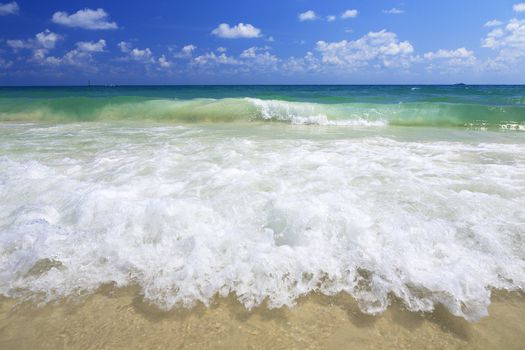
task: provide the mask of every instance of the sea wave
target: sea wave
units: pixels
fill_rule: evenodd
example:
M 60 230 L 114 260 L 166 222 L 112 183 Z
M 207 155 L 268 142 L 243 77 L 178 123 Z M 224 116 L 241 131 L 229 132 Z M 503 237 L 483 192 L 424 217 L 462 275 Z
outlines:
M 498 106 L 490 105 L 432 102 L 422 102 L 389 104 L 349 103 L 331 104 L 250 98 L 196 99 L 181 100 L 171 99 L 153 99 L 137 97 L 120 97 L 109 98 L 66 97 L 50 99 L 3 98 L 0 102 L 0 121 L 49 121 L 62 122 L 134 120 L 176 123 L 274 121 L 295 124 L 333 125 L 346 126 L 420 126 L 443 127 L 463 127 L 481 129 L 525 130 L 525 107 L 518 105 Z

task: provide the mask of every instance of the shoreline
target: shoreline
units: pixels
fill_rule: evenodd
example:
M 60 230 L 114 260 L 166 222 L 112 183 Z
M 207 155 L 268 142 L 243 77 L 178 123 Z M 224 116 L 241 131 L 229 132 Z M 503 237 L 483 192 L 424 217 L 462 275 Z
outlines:
M 494 291 L 488 317 L 471 324 L 462 318 L 454 316 L 441 306 L 431 313 L 415 313 L 406 311 L 397 300 L 382 314 L 375 316 L 362 313 L 353 298 L 345 293 L 330 297 L 312 293 L 299 299 L 295 307 L 290 308 L 268 309 L 264 305 L 247 311 L 233 296 L 217 299 L 208 307 L 200 304 L 190 309 L 180 308 L 164 311 L 143 300 L 137 287 L 118 288 L 104 285 L 96 293 L 79 298 L 59 301 L 40 306 L 32 302 L 0 297 L 0 349 L 38 349 L 166 348 L 216 349 L 239 348 L 265 349 L 270 348 L 308 348 L 335 349 L 357 347 L 361 349 L 406 348 L 478 349 L 491 348 L 519 349 L 525 341 L 525 325 L 522 321 L 525 316 L 525 294 L 517 292 Z

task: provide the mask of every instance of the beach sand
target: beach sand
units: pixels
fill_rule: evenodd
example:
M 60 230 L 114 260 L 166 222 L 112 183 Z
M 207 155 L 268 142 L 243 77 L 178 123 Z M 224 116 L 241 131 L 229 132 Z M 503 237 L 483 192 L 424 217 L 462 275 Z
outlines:
M 431 314 L 412 313 L 405 310 L 399 302 L 395 302 L 385 313 L 375 316 L 363 314 L 351 296 L 343 295 L 332 297 L 312 295 L 300 299 L 294 308 L 269 309 L 264 306 L 248 311 L 232 297 L 217 300 L 209 307 L 198 305 L 191 309 L 180 308 L 165 312 L 144 301 L 137 288 L 118 289 L 106 286 L 96 293 L 82 298 L 38 306 L 33 303 L 4 298 L 0 300 L 0 349 L 290 349 L 523 349 L 525 342 L 525 299 L 524 295 L 495 292 L 490 309 L 490 316 L 476 323 L 470 323 L 452 315 L 443 307 L 439 307 Z

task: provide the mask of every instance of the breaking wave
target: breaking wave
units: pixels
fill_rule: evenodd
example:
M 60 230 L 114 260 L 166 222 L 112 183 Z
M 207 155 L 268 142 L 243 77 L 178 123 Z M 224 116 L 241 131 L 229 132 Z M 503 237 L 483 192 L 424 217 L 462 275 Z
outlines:
M 273 121 L 295 124 L 385 126 L 391 125 L 412 126 L 491 128 L 525 130 L 525 107 L 518 105 L 501 106 L 436 102 L 423 102 L 388 104 L 354 103 L 330 104 L 249 98 L 197 99 L 180 100 L 168 99 L 151 99 L 139 97 L 117 97 L 109 98 L 64 97 L 51 99 L 3 99 L 0 104 L 0 121 L 103 121 L 134 120 L 179 123 L 199 123 Z

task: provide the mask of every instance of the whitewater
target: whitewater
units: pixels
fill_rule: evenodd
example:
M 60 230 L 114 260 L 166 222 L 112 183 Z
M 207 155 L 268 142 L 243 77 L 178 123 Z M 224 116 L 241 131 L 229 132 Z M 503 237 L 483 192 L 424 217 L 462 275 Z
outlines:
M 216 297 L 234 296 L 248 309 L 264 304 L 269 307 L 294 306 L 299 298 L 310 294 L 351 294 L 363 312 L 378 315 L 397 299 L 410 311 L 431 311 L 441 303 L 453 314 L 474 322 L 487 315 L 494 290 L 521 291 L 525 290 L 525 143 L 522 89 L 467 92 L 456 87 L 412 90 L 408 87 L 374 88 L 289 88 L 285 98 L 280 88 L 259 87 L 235 98 L 243 87 L 198 90 L 194 87 L 158 90 L 143 88 L 114 90 L 2 90 L 0 96 L 0 295 L 43 303 L 88 295 L 107 283 L 120 287 L 137 285 L 145 299 L 166 310 L 180 306 L 211 305 Z M 420 96 L 402 99 L 407 90 Z

